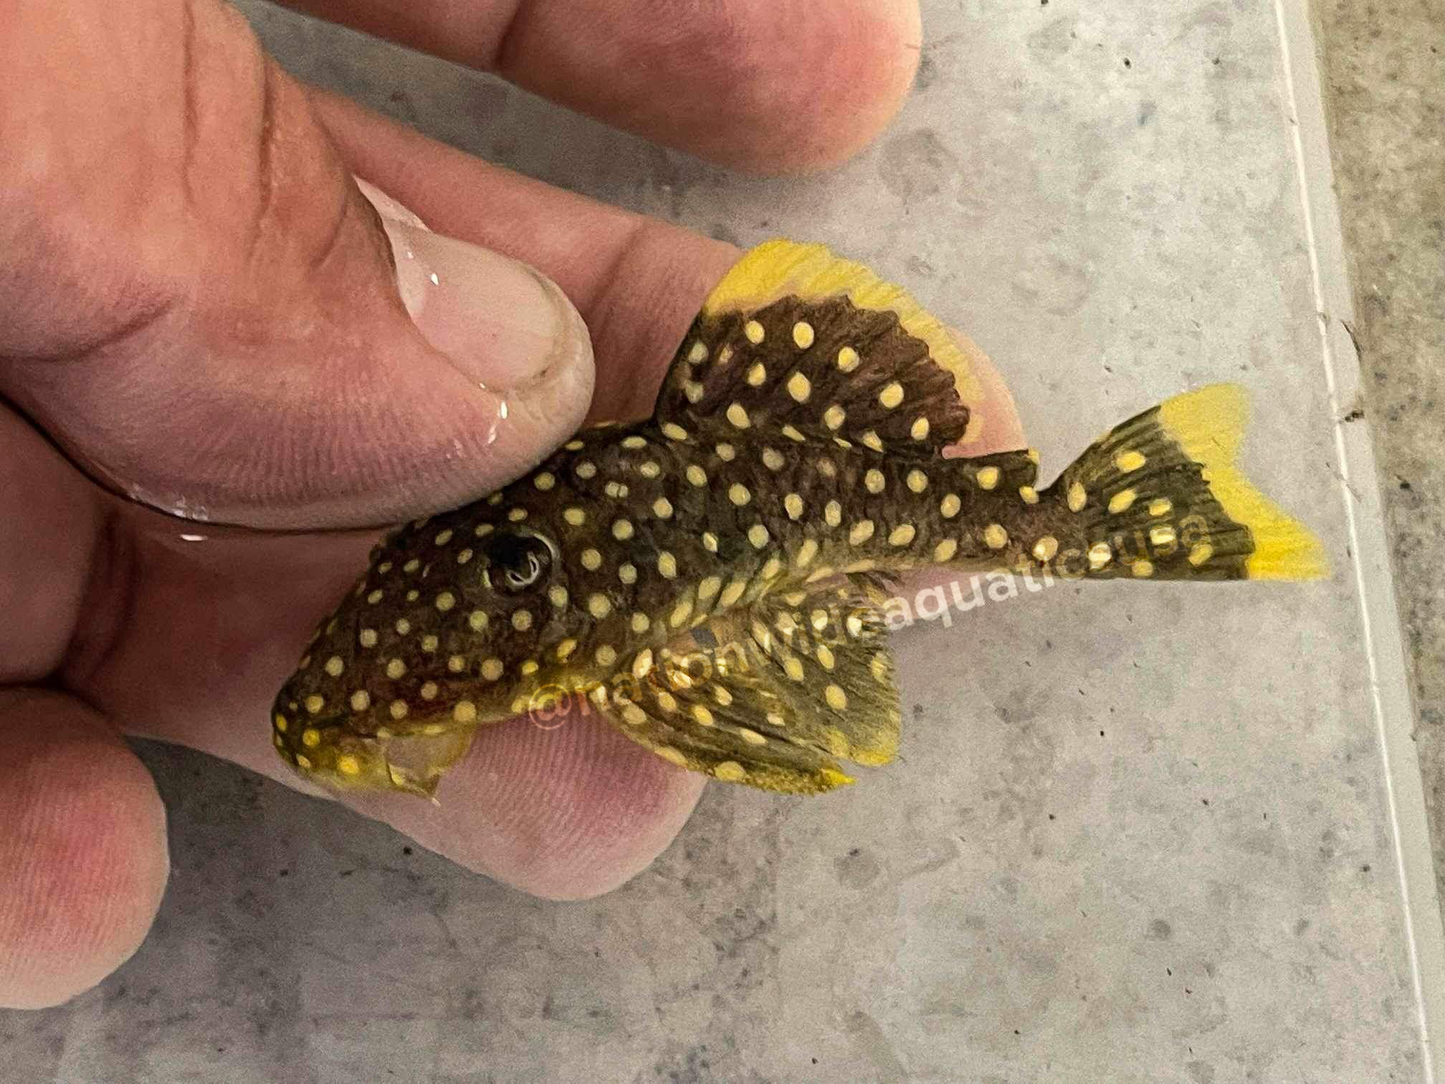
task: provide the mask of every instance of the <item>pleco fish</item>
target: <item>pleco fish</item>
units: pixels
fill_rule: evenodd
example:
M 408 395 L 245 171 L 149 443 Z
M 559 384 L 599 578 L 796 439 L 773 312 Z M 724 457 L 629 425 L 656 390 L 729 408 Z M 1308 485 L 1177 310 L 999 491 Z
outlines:
M 1319 542 L 1253 488 L 1234 466 L 1247 412 L 1241 389 L 1219 384 L 1178 396 L 1123 423 L 1096 442 L 1048 488 L 1036 489 L 1036 455 L 1026 451 L 946 459 L 943 450 L 964 438 L 980 385 L 952 336 L 903 291 L 821 247 L 775 240 L 750 251 L 712 292 L 679 348 L 648 421 L 588 428 L 529 474 L 479 502 L 402 528 L 379 546 L 355 591 L 323 625 L 273 707 L 274 743 L 283 758 L 311 778 L 335 786 L 433 793 L 442 773 L 464 753 L 476 728 L 531 711 L 550 713 L 569 698 L 677 766 L 780 792 L 817 793 L 851 781 L 838 763 L 886 764 L 897 750 L 902 716 L 879 605 L 896 575 L 927 567 L 1050 571 L 1061 578 L 1151 580 L 1305 579 L 1325 573 Z

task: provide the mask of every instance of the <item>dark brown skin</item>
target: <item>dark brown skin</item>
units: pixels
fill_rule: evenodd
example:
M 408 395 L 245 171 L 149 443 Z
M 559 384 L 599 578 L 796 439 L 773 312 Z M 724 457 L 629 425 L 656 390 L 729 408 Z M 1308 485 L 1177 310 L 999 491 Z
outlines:
M 0 654 L 0 732 L 7 755 L 0 806 L 0 1006 L 54 1005 L 98 982 L 136 949 L 155 914 L 167 873 L 164 812 L 153 784 L 120 735 L 147 734 L 204 750 L 297 785 L 258 724 L 313 628 L 364 565 L 380 523 L 453 506 L 499 485 L 562 443 L 585 417 L 643 417 L 664 367 L 706 292 L 737 256 L 731 247 L 559 192 L 461 155 L 349 104 L 309 92 L 277 71 L 233 12 L 215 3 L 0 0 L 0 66 L 9 74 L 0 98 L 0 398 Z M 872 30 L 833 41 L 842 81 L 775 36 L 747 32 L 754 3 L 709 4 L 662 42 L 649 7 L 613 4 L 610 16 L 557 25 L 556 6 L 532 2 L 469 11 L 466 61 L 493 64 L 486 43 L 510 42 L 495 65 L 511 77 L 638 130 L 750 168 L 810 168 L 845 156 L 878 129 L 899 103 L 917 60 L 917 9 L 908 0 L 848 0 L 827 6 L 839 27 L 858 15 Z M 540 895 L 577 898 L 608 890 L 646 866 L 684 823 L 703 784 L 599 724 L 544 730 L 521 723 L 490 728 L 451 775 L 445 811 L 402 795 L 353 803 L 454 860 Z M 393 278 L 387 239 L 350 176 L 363 175 L 438 232 L 530 263 L 558 285 L 590 329 L 590 343 L 565 305 L 547 332 L 548 290 L 512 265 L 472 250 L 461 289 L 412 318 Z M 358 529 L 324 535 L 263 535 L 181 522 L 107 495 L 75 466 L 174 508 L 183 496 L 240 525 Z M 369 3 L 329 12 L 424 45 L 452 37 L 460 20 L 450 4 L 417 5 L 403 27 Z M 990 374 L 975 453 L 1022 444 L 1007 392 Z M 740 96 L 721 111 L 684 60 L 687 41 L 718 41 L 720 25 L 732 35 L 709 59 Z M 473 384 L 507 388 L 513 421 L 496 445 L 454 444 L 497 406 Z M 817 12 L 810 0 L 772 0 L 769 12 Z M 607 50 L 570 27 L 608 27 Z M 646 96 L 615 74 L 649 72 Z M 648 101 L 679 104 L 662 116 Z

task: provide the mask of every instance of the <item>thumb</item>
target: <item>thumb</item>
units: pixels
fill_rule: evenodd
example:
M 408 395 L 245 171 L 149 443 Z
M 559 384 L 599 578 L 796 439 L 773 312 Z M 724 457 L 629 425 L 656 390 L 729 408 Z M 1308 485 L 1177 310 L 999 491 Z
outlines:
M 592 390 L 591 348 L 582 318 L 554 284 L 524 265 L 466 242 L 438 235 L 373 188 L 369 202 L 344 166 L 302 89 L 263 54 L 242 17 L 216 0 L 81 0 L 65 5 L 19 0 L 15 29 L 0 39 L 0 70 L 11 72 L 0 108 L 0 389 L 96 478 L 136 499 L 181 515 L 265 527 L 351 526 L 394 521 L 472 500 L 530 466 L 581 424 Z

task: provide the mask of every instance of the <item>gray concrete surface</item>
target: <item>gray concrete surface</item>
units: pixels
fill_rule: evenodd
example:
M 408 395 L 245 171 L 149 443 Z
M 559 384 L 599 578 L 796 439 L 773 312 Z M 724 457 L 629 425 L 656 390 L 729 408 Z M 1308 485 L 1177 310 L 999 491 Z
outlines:
M 1368 393 L 1362 405 L 1375 435 L 1385 486 L 1402 619 L 1411 649 L 1420 726 L 1417 738 L 1425 773 L 1425 791 L 1437 855 L 1445 848 L 1445 586 L 1439 572 L 1445 561 L 1445 467 L 1442 414 L 1445 410 L 1445 4 L 1435 0 L 1384 0 L 1366 7 L 1346 2 L 1317 2 L 1331 142 L 1357 313 L 1355 329 Z M 1437 881 L 1445 892 L 1445 862 L 1437 858 Z
M 749 244 L 779 231 L 825 240 L 908 282 L 928 306 L 978 339 L 1009 375 L 1048 475 L 1106 424 L 1194 383 L 1234 378 L 1256 390 L 1260 416 L 1246 453 L 1253 473 L 1320 530 L 1338 568 L 1319 586 L 1059 586 L 902 631 L 897 640 L 908 725 L 901 762 L 826 800 L 790 800 L 714 785 L 676 844 L 644 876 L 605 899 L 566 906 L 530 900 L 407 847 L 394 832 L 177 749 L 145 748 L 171 810 L 174 877 L 158 925 L 137 956 L 98 990 L 52 1012 L 0 1016 L 0 1042 L 27 1080 L 260 1082 L 557 1080 L 1398 1081 L 1426 1079 L 1392 818 L 1336 466 L 1333 409 L 1320 372 L 1320 332 L 1274 5 L 1262 2 L 994 4 L 926 3 L 928 40 L 918 90 L 892 131 L 852 165 L 820 179 L 747 182 L 566 115 L 502 85 L 249 2 L 244 8 L 286 65 L 480 154 L 593 195 Z

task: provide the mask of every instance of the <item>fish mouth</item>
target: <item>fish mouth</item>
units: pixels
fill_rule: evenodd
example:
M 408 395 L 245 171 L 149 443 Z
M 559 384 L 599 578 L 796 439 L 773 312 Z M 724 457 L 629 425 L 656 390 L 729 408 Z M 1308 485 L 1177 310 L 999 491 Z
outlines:
M 380 727 L 372 734 L 327 728 L 323 725 L 302 730 L 296 740 L 278 731 L 276 745 L 279 756 L 304 778 L 332 790 L 348 792 L 398 790 L 432 798 L 442 775 L 465 755 L 479 726 L 507 717 L 501 712 L 495 719 L 478 717 L 464 721 L 433 722 L 406 728 Z
M 375 792 L 379 790 L 396 790 L 432 798 L 442 776 L 466 754 L 477 729 L 476 725 L 446 727 L 438 733 L 411 733 L 348 740 L 334 752 L 316 750 L 309 758 L 310 768 L 299 763 L 292 764 L 305 778 L 339 792 Z
M 351 747 L 361 747 L 362 753 L 374 766 L 371 771 L 347 775 L 335 771 L 336 785 L 346 789 L 375 789 L 379 785 L 432 798 L 442 776 L 466 755 L 477 730 L 517 718 L 528 718 L 541 729 L 553 729 L 561 723 L 581 691 L 557 685 L 529 683 L 481 704 L 463 721 L 431 722 L 402 729 L 391 726 L 379 727 L 374 735 L 358 735 L 342 740 Z
M 466 754 L 477 729 L 477 724 L 452 726 L 439 733 L 420 732 L 373 739 L 376 748 L 374 754 L 384 763 L 388 780 L 393 788 L 430 797 L 435 791 L 442 775 Z
M 516 683 L 497 683 L 486 689 L 469 689 L 471 696 L 460 700 L 414 701 L 409 710 L 396 711 L 399 701 L 392 701 L 387 712 L 372 705 L 368 711 L 303 713 L 301 692 L 289 687 L 279 695 L 272 708 L 274 746 L 279 757 L 304 778 L 331 791 L 351 793 L 401 791 L 432 798 L 442 776 L 467 754 L 476 731 L 536 711 L 538 688 L 535 680 Z

